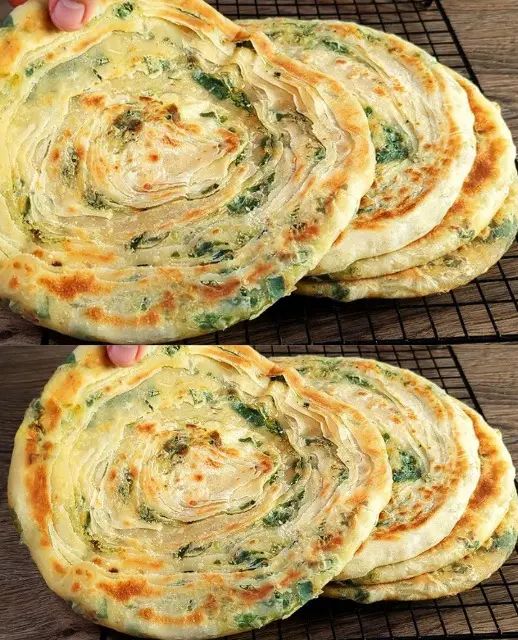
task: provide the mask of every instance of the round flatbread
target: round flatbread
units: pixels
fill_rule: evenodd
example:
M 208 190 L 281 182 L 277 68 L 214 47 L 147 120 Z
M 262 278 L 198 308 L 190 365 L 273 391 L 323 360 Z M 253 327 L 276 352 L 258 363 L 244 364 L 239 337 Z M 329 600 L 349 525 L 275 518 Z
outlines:
M 500 260 L 513 243 L 518 229 L 518 180 L 515 179 L 510 189 L 509 194 L 503 205 L 483 232 L 472 241 L 453 252 L 425 265 L 385 276 L 355 280 L 341 277 L 340 273 L 327 276 L 313 276 L 305 278 L 297 285 L 297 293 L 320 297 L 327 297 L 342 301 L 351 301 L 364 298 L 409 298 L 443 293 L 467 284 L 487 271 Z
M 320 593 L 326 583 L 337 575 L 372 529 L 390 496 L 391 476 L 382 436 L 353 407 L 307 386 L 294 370 L 285 371 L 248 347 L 165 347 L 152 347 L 139 363 L 123 369 L 112 366 L 102 347 L 79 347 L 51 378 L 40 398 L 32 403 L 17 434 L 9 476 L 9 503 L 17 516 L 24 540 L 49 587 L 89 618 L 126 633 L 166 639 L 210 638 L 256 627 L 286 616 Z
M 330 583 L 325 590 L 325 595 L 329 597 L 351 599 L 365 604 L 385 600 L 425 600 L 451 596 L 472 588 L 489 577 L 499 569 L 513 552 L 518 536 L 518 500 L 515 495 L 508 511 L 500 524 L 488 540 L 476 551 L 457 562 L 432 572 L 398 582 L 375 585 L 357 586 L 345 583 Z
M 245 21 L 244 25 L 263 30 L 281 51 L 330 74 L 359 99 L 368 117 L 377 159 L 376 176 L 372 187 L 363 198 L 357 214 L 313 272 L 319 274 L 340 271 L 357 260 L 397 250 L 429 232 L 441 221 L 457 198 L 472 166 L 475 156 L 474 118 L 465 92 L 445 68 L 423 50 L 395 36 L 352 23 L 329 21 L 307 21 L 273 18 L 259 21 Z
M 60 32 L 50 24 L 46 1 L 31 0 L 12 12 L 12 24 L 0 30 L 0 282 L 0 295 L 10 299 L 15 310 L 37 323 L 83 339 L 116 342 L 171 341 L 224 328 L 243 319 L 254 317 L 294 288 L 296 282 L 315 266 L 350 220 L 373 179 L 375 160 L 366 117 L 359 103 L 334 80 L 278 53 L 264 34 L 249 35 L 200 0 L 172 1 L 131 0 L 97 2 L 93 19 L 78 32 Z
M 468 553 L 479 548 L 492 534 L 505 516 L 515 491 L 514 483 L 515 471 L 510 454 L 503 443 L 501 433 L 491 428 L 479 414 L 463 404 L 463 409 L 473 422 L 479 445 L 478 453 L 481 465 L 480 479 L 465 511 L 449 535 L 438 544 L 423 553 L 398 564 L 388 565 L 375 569 L 366 576 L 355 581 L 358 584 L 375 584 L 399 581 L 425 573 L 430 573 L 461 560 Z
M 375 529 L 341 573 L 341 579 L 362 577 L 376 568 L 411 558 L 437 544 L 449 534 L 464 512 L 480 477 L 480 462 L 477 454 L 478 444 L 472 422 L 456 402 L 437 386 L 412 372 L 375 361 L 358 358 L 324 358 L 316 356 L 298 356 L 291 358 L 275 359 L 283 364 L 291 364 L 313 386 L 356 407 L 378 428 L 384 439 L 392 469 L 393 485 L 391 500 L 381 514 Z
M 508 194 L 510 185 L 516 175 L 515 162 L 516 150 L 513 143 L 511 134 L 501 115 L 499 106 L 486 99 L 475 85 L 454 72 L 450 71 L 467 93 L 475 119 L 475 133 L 477 137 L 477 153 L 475 161 L 458 197 L 441 222 L 427 234 L 397 251 L 355 262 L 345 271 L 353 279 L 375 277 L 397 272 L 433 261 L 469 242 L 481 233 L 489 224 Z

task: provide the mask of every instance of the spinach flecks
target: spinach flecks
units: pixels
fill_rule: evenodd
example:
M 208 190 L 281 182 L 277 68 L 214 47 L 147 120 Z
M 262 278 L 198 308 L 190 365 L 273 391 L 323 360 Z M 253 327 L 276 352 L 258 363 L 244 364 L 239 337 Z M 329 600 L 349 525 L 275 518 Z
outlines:
M 77 174 L 79 163 L 79 156 L 74 147 L 68 147 L 65 152 L 62 166 L 61 173 L 66 182 L 69 184 Z
M 302 490 L 291 499 L 281 504 L 264 517 L 262 521 L 266 527 L 275 527 L 283 525 L 293 518 L 298 513 L 305 492 Z
M 260 410 L 235 399 L 231 404 L 233 410 L 237 413 L 250 424 L 255 427 L 264 427 L 269 431 L 277 435 L 281 435 L 285 432 L 278 421 L 270 418 Z
M 159 521 L 159 517 L 155 511 L 146 505 L 139 505 L 138 510 L 138 514 L 141 519 L 146 522 L 150 523 L 154 523 Z
M 122 19 L 126 19 L 134 10 L 134 6 L 132 2 L 124 2 L 114 8 L 114 13 L 118 18 Z
M 120 497 L 124 500 L 128 498 L 133 488 L 134 480 L 133 475 L 127 467 L 121 475 L 119 484 L 117 490 Z
M 142 129 L 143 123 L 143 115 L 141 111 L 133 109 L 128 109 L 117 116 L 113 122 L 113 126 L 118 130 L 122 136 L 129 136 L 133 137 Z
M 379 163 L 385 163 L 393 161 L 406 159 L 409 155 L 409 150 L 405 143 L 401 133 L 391 126 L 385 125 L 383 129 L 385 137 L 384 146 L 376 151 L 376 161 Z
M 253 112 L 253 107 L 247 95 L 242 91 L 231 86 L 229 82 L 198 69 L 192 73 L 193 79 L 203 88 L 220 100 L 225 100 L 229 99 L 236 107 L 241 108 L 248 112 Z
M 227 209 L 231 215 L 243 215 L 249 213 L 263 203 L 270 190 L 275 178 L 275 174 L 273 173 L 262 181 L 248 188 L 244 193 L 237 196 L 227 204 Z
M 194 320 L 198 327 L 204 330 L 215 330 L 224 328 L 226 324 L 225 318 L 215 313 L 210 312 L 196 315 Z
M 102 194 L 96 191 L 91 188 L 88 188 L 84 196 L 85 201 L 92 209 L 100 210 L 109 208 L 109 203 Z
M 230 89 L 224 81 L 210 74 L 204 72 L 198 69 L 193 72 L 192 77 L 197 83 L 217 98 L 221 100 L 226 99 L 230 96 Z
M 407 451 L 399 451 L 400 461 L 400 465 L 398 469 L 393 469 L 393 481 L 397 483 L 407 481 L 416 481 L 422 477 L 422 471 L 416 457 Z
M 258 615 L 247 613 L 236 615 L 234 619 L 239 629 L 244 629 L 257 628 L 262 627 L 266 619 Z
M 172 356 L 176 355 L 181 348 L 181 346 L 177 345 L 168 345 L 164 347 L 163 346 L 164 351 L 168 356 Z
M 38 60 L 31 64 L 26 67 L 24 72 L 25 72 L 26 77 L 31 77 L 34 73 L 34 72 L 42 67 L 43 67 L 44 63 L 42 60 Z
M 295 588 L 298 596 L 301 603 L 304 603 L 313 598 L 313 585 L 311 581 L 300 581 L 296 583 Z
M 64 364 L 76 364 L 77 361 L 76 360 L 75 354 L 73 352 L 65 359 Z
M 276 300 L 282 297 L 285 293 L 285 284 L 283 276 L 273 276 L 266 279 L 266 287 L 269 294 L 271 300 Z
M 347 55 L 350 53 L 349 49 L 346 45 L 339 43 L 339 42 L 324 38 L 321 42 L 324 47 L 333 52 L 342 55 Z
M 236 552 L 233 557 L 231 564 L 238 565 L 246 565 L 245 569 L 255 569 L 261 567 L 267 566 L 268 562 L 265 556 L 261 552 L 253 550 L 247 550 L 243 549 Z
M 225 260 L 231 260 L 234 256 L 233 252 L 226 243 L 214 241 L 202 241 L 197 244 L 189 254 L 190 257 L 203 258 L 207 256 L 207 260 L 203 262 L 214 263 L 218 263 Z
M 152 248 L 156 246 L 162 242 L 169 236 L 169 232 L 165 232 L 161 234 L 154 234 L 147 232 L 138 235 L 131 239 L 129 243 L 127 244 L 127 248 L 132 251 L 136 251 L 140 249 L 147 249 Z

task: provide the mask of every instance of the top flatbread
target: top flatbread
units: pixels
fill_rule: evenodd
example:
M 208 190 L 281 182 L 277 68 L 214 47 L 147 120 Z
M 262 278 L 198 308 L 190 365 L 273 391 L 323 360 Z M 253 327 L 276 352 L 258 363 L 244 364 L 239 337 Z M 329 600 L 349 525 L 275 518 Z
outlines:
M 377 164 L 375 181 L 361 203 L 358 213 L 314 271 L 318 274 L 340 271 L 357 260 L 397 250 L 427 233 L 439 223 L 456 200 L 475 158 L 474 118 L 465 92 L 442 65 L 421 49 L 395 36 L 351 23 L 320 21 L 302 21 L 275 18 L 266 20 L 245 22 L 263 30 L 280 50 L 330 74 L 359 99 L 368 115 L 371 132 L 376 149 Z
M 248 35 L 201 0 L 172 1 L 130 0 L 97 2 L 94 17 L 80 32 L 59 32 L 49 23 L 46 1 L 31 0 L 11 14 L 11 22 L 0 31 L 0 296 L 10 298 L 15 309 L 38 323 L 79 338 L 120 342 L 170 341 L 216 330 L 254 316 L 294 289 L 295 283 L 317 264 L 355 212 L 361 197 L 372 183 L 375 160 L 366 117 L 357 101 L 331 78 L 277 53 L 263 34 Z
M 51 378 L 39 399 L 32 403 L 16 436 L 9 478 L 9 502 L 19 521 L 22 537 L 49 586 L 78 610 L 101 624 L 135 635 L 172 640 L 215 637 L 261 626 L 288 615 L 317 594 L 342 568 L 369 534 L 390 495 L 391 474 L 381 435 L 355 408 L 305 385 L 295 370 L 283 371 L 249 347 L 152 347 L 141 361 L 126 369 L 112 366 L 102 347 L 79 347 Z

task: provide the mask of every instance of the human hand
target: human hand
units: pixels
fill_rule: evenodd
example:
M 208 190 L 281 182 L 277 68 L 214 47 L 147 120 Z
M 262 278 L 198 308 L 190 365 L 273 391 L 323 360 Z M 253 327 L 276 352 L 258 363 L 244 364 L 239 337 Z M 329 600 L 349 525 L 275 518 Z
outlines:
M 57 28 L 66 31 L 74 31 L 79 29 L 87 23 L 91 17 L 95 6 L 95 0 L 48 0 L 49 14 L 52 21 Z M 26 0 L 9 0 L 10 4 L 15 7 L 23 4 Z
M 116 345 L 111 345 L 106 347 L 108 357 L 114 365 L 123 367 L 130 366 L 140 361 L 145 354 L 148 348 L 147 346 L 139 345 L 130 345 L 126 346 Z

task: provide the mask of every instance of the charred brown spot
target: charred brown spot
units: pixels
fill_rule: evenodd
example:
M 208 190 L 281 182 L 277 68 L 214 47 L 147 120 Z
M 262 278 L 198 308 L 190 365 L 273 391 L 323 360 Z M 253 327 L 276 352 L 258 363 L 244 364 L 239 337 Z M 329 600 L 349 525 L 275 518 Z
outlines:
M 151 587 L 145 579 L 129 579 L 124 581 L 109 583 L 111 582 L 102 582 L 98 584 L 98 587 L 107 594 L 116 600 L 122 602 L 126 602 L 135 597 L 140 596 L 148 596 L 157 595 L 157 590 Z
M 59 423 L 62 414 L 62 410 L 60 405 L 51 397 L 45 404 L 45 410 L 41 418 L 41 423 L 46 431 L 51 431 L 57 427 Z
M 198 288 L 203 298 L 210 300 L 216 300 L 220 298 L 225 298 L 227 297 L 238 289 L 240 285 L 240 279 L 234 278 L 229 280 L 225 283 L 217 286 L 202 286 Z
M 239 599 L 246 603 L 251 604 L 258 601 L 262 600 L 266 598 L 272 593 L 274 588 L 273 585 L 266 584 L 262 586 L 262 587 L 236 591 Z
M 38 465 L 32 467 L 27 476 L 26 483 L 27 491 L 33 517 L 38 526 L 41 535 L 40 544 L 46 547 L 50 545 L 50 541 L 47 528 L 47 519 L 51 511 L 51 507 L 48 492 L 47 472 L 43 465 Z
M 166 117 L 176 123 L 180 120 L 179 110 L 178 109 L 176 105 L 172 104 L 170 104 L 166 109 L 167 116 Z
M 46 289 L 54 294 L 59 298 L 69 300 L 74 298 L 84 293 L 100 293 L 104 291 L 104 287 L 102 287 L 97 283 L 94 274 L 81 274 L 77 273 L 69 276 L 58 276 L 53 278 L 49 277 L 42 277 L 38 280 Z
M 89 107 L 100 107 L 104 105 L 104 96 L 100 95 L 84 95 L 81 100 L 84 106 Z
M 203 611 L 199 609 L 195 611 L 182 615 L 176 616 L 171 616 L 159 613 L 150 607 L 141 609 L 138 612 L 138 616 L 142 619 L 156 623 L 167 625 L 195 625 L 200 624 L 203 620 L 205 615 Z
M 74 582 L 71 587 L 72 592 L 76 593 L 77 592 L 81 589 L 81 587 L 80 583 L 76 582 Z
M 12 276 L 9 281 L 9 287 L 12 289 L 17 289 L 19 285 L 19 281 L 17 276 Z
M 210 431 L 209 435 L 211 443 L 212 444 L 217 447 L 221 447 L 222 443 L 221 435 L 218 431 L 215 430 L 211 432 Z
M 52 565 L 55 572 L 61 574 L 59 575 L 64 575 L 66 574 L 66 570 L 65 569 L 59 562 L 55 561 L 53 561 Z
M 158 162 L 159 158 L 159 155 L 155 152 L 150 154 L 149 155 L 149 160 L 152 162 Z

